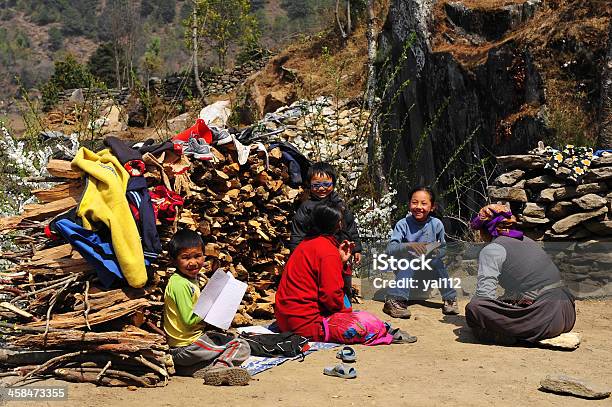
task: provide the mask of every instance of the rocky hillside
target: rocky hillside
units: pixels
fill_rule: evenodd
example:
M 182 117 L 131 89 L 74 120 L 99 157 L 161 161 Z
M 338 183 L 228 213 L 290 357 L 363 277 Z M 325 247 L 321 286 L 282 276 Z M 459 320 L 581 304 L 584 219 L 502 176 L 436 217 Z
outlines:
M 380 85 L 383 104 L 390 104 L 382 130 L 387 155 L 402 158 L 385 164 L 396 180 L 401 177 L 416 183 L 431 183 L 435 181 L 444 186 L 453 185 L 453 179 L 465 182 L 460 195 L 473 188 L 471 172 L 479 171 L 482 158 L 495 154 L 524 153 L 540 140 L 556 145 L 571 142 L 595 146 L 602 108 L 601 79 L 606 54 L 611 10 L 609 3 L 582 0 L 562 1 L 522 0 L 502 1 L 480 0 L 445 1 L 393 0 L 380 39 L 379 59 Z M 411 164 L 404 157 L 416 158 Z M 477 193 L 471 190 L 473 200 Z
M 80 63 L 87 63 L 96 52 L 104 54 L 105 46 L 124 33 L 118 33 L 121 27 L 133 27 L 130 31 L 136 72 L 143 73 L 143 55 L 154 39 L 158 39 L 161 63 L 155 74 L 161 76 L 186 69 L 189 63 L 189 53 L 185 50 L 183 20 L 191 14 L 192 2 L 187 0 L 25 0 L 2 0 L 0 4 L 0 67 L 9 74 L 0 76 L 0 102 L 15 95 L 18 85 L 15 76 L 19 76 L 25 88 L 38 87 L 53 74 L 53 62 L 66 53 L 72 53 Z M 261 35 L 261 46 L 272 49 L 282 48 L 298 34 L 316 31 L 328 25 L 333 17 L 331 0 L 249 0 L 252 12 L 257 18 Z M 201 53 L 203 67 L 214 64 L 217 59 L 204 46 Z M 237 51 L 232 49 L 229 56 L 234 57 Z

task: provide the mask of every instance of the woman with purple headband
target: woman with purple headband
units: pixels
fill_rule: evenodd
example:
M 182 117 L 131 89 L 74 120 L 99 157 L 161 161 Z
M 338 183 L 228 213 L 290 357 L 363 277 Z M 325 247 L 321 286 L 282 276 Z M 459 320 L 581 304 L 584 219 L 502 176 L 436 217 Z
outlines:
M 533 342 L 554 337 L 571 330 L 574 325 L 576 316 L 573 296 L 562 284 L 559 270 L 540 246 L 515 228 L 516 220 L 510 211 L 503 205 L 488 205 L 481 209 L 479 213 L 471 222 L 471 228 L 479 231 L 483 241 L 489 242 L 479 253 L 477 285 L 475 295 L 466 306 L 466 321 L 476 337 L 483 342 L 505 344 L 513 344 L 520 340 Z M 506 290 L 503 297 L 498 299 L 496 293 L 498 284 Z

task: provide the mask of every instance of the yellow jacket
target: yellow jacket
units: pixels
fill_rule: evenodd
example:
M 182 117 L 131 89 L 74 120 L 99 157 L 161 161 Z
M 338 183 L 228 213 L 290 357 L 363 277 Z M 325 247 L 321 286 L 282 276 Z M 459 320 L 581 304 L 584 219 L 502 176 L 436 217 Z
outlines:
M 128 203 L 126 197 L 126 192 L 129 175 L 117 159 L 108 149 L 95 153 L 82 147 L 77 153 L 71 164 L 74 168 L 84 172 L 88 175 L 86 187 L 77 209 L 77 215 L 80 216 L 86 229 L 93 230 L 95 222 L 103 222 L 110 230 L 113 248 L 123 275 L 130 286 L 137 288 L 144 286 L 147 280 L 147 276 L 139 233 Z

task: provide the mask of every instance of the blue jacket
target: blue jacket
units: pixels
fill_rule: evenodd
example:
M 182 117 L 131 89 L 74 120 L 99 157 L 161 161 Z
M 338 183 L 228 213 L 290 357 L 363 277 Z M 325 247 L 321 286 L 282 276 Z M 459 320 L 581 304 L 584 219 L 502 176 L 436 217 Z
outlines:
M 417 222 L 410 212 L 406 217 L 397 222 L 395 226 L 391 237 L 387 247 L 387 254 L 394 256 L 405 256 L 408 252 L 405 247 L 405 243 L 414 242 L 418 242 L 429 243 L 438 242 L 442 244 L 438 250 L 437 258 L 442 258 L 445 254 L 445 247 L 446 245 L 444 225 L 440 219 L 431 216 L 424 222 Z

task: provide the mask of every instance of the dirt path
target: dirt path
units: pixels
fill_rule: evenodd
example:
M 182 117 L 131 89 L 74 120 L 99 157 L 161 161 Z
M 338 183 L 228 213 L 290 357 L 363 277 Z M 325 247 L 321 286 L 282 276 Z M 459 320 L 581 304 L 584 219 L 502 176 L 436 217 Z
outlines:
M 612 400 L 590 401 L 544 393 L 537 390 L 539 381 L 548 374 L 563 373 L 612 387 L 612 344 L 609 339 L 612 328 L 612 300 L 577 302 L 578 320 L 574 330 L 583 334 L 582 346 L 573 353 L 530 348 L 488 346 L 474 343 L 469 329 L 463 328 L 464 316 L 443 318 L 440 309 L 418 305 L 412 306 L 413 319 L 396 324 L 419 337 L 417 344 L 373 347 L 357 347 L 358 361 L 355 365 L 359 376 L 353 380 L 345 380 L 323 376 L 322 369 L 336 362 L 334 351 L 320 351 L 308 356 L 304 362 L 289 362 L 256 376 L 249 386 L 236 388 L 216 388 L 203 385 L 199 379 L 173 378 L 167 387 L 132 391 L 122 388 L 99 388 L 89 384 L 69 385 L 69 400 L 65 402 L 36 403 L 14 402 L 7 404 L 17 406 L 126 406 L 190 406 L 194 405 L 237 406 L 266 405 L 307 406 L 337 405 L 342 406 L 375 406 L 379 405 L 420 406 L 458 405 L 465 406 L 509 406 L 526 405 L 549 406 L 612 406 Z M 370 301 L 358 307 L 383 316 L 380 303 Z M 65 385 L 61 381 L 47 380 L 40 385 Z

